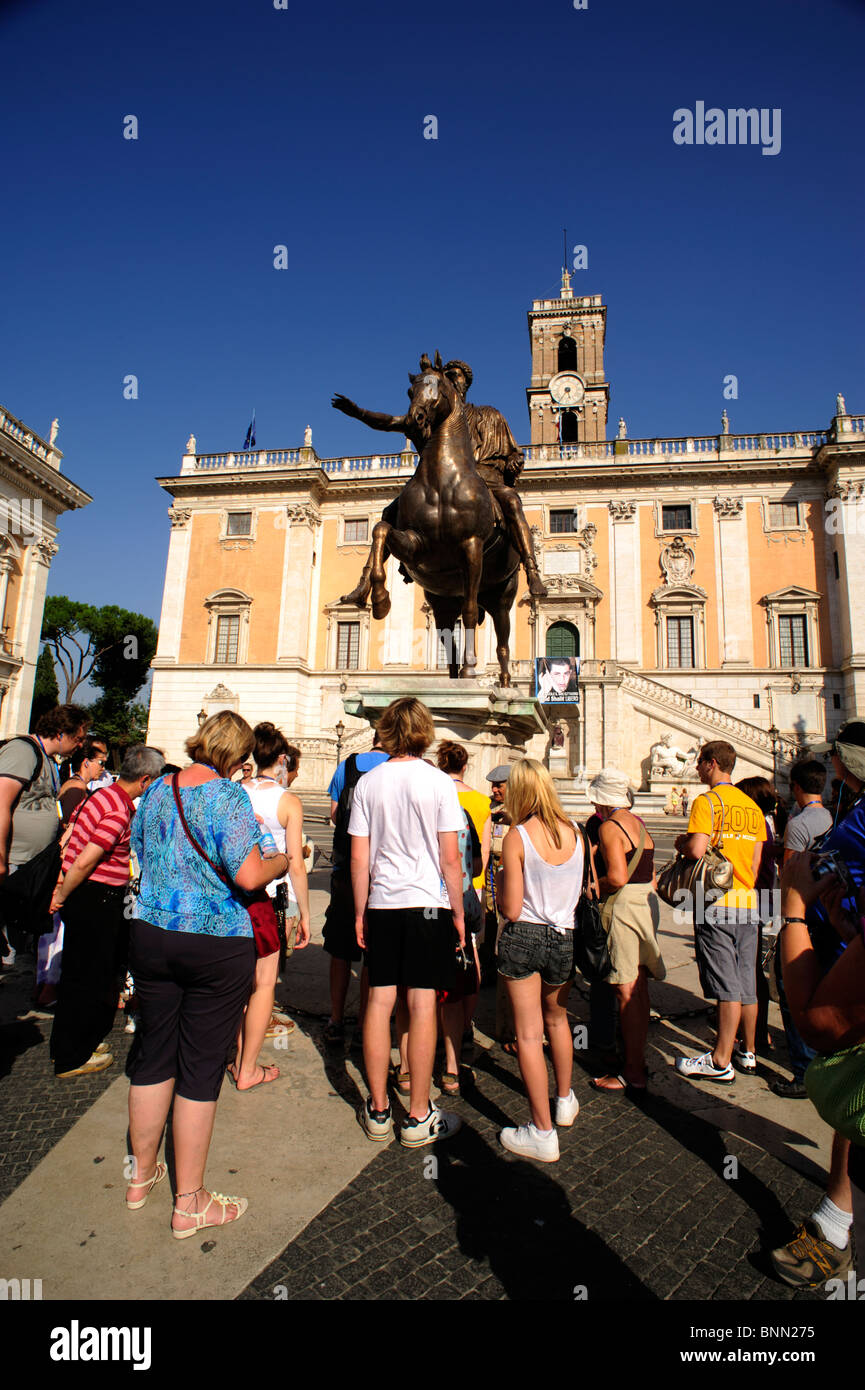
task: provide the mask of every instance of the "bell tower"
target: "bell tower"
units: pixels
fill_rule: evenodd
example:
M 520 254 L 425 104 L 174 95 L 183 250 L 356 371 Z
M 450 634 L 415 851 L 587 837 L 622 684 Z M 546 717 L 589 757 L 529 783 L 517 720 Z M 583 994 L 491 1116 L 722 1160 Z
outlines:
M 563 270 L 561 291 L 557 299 L 534 300 L 528 318 L 532 357 L 531 385 L 526 389 L 530 420 L 530 441 L 532 445 L 550 445 L 605 440 L 609 394 L 609 385 L 605 378 L 604 353 L 606 308 L 600 295 L 578 297 L 573 294 L 568 270 Z

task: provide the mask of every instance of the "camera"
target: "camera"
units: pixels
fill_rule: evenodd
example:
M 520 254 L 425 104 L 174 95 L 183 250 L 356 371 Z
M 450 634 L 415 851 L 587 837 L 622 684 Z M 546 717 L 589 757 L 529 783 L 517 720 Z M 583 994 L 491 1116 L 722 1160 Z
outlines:
M 851 897 L 855 900 L 857 893 L 857 888 L 846 864 L 840 859 L 836 853 L 830 851 L 811 855 L 811 862 L 812 877 L 818 882 L 829 875 L 834 875 L 844 890 L 845 897 Z

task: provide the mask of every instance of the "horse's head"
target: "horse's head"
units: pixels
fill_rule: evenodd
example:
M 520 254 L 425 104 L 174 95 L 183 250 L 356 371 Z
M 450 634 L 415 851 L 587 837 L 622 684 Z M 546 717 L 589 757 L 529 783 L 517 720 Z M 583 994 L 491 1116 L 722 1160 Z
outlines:
M 459 399 L 459 395 L 454 385 L 444 373 L 441 356 L 437 350 L 433 364 L 425 353 L 420 360 L 420 372 L 415 375 L 409 373 L 410 387 L 408 392 L 410 403 L 407 417 L 413 428 L 427 441 L 436 429 L 452 412 Z

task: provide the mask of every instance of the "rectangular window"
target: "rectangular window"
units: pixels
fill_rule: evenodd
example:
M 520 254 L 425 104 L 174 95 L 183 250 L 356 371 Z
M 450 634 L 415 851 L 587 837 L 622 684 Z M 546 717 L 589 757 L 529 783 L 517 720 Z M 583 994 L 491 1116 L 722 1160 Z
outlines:
M 236 664 L 238 657 L 239 630 L 240 620 L 238 615 L 218 616 L 217 624 L 215 662 L 219 664 Z
M 550 534 L 574 533 L 577 529 L 577 517 L 574 509 L 550 510 Z
M 769 523 L 770 529 L 783 529 L 799 526 L 799 504 L 795 502 L 769 502 Z
M 368 518 L 361 518 L 359 519 L 346 519 L 344 525 L 344 542 L 348 543 L 352 542 L 357 543 L 368 542 Z
M 227 518 L 227 535 L 232 537 L 243 536 L 251 536 L 252 528 L 252 514 L 249 510 L 244 512 L 229 512 Z
M 808 667 L 806 615 L 780 615 L 779 623 L 780 665 L 786 667 Z
M 694 668 L 693 618 L 689 617 L 667 617 L 667 664 L 669 668 Z
M 753 709 L 760 709 L 760 696 L 757 692 L 753 696 Z
M 360 622 L 339 622 L 337 636 L 337 667 L 342 670 L 359 668 L 360 628 Z
M 841 709 L 841 699 L 840 694 L 834 692 L 833 697 L 833 709 Z
M 692 509 L 690 504 L 663 504 L 661 510 L 661 531 L 690 531 L 692 527 Z

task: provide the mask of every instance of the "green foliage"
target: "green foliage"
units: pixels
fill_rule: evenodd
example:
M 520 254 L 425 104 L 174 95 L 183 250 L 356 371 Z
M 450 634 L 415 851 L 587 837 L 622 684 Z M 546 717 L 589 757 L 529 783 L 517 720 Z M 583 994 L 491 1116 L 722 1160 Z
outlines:
M 148 708 L 145 704 L 128 702 L 113 692 L 101 698 L 89 706 L 92 730 L 106 738 L 112 753 L 112 761 L 115 770 L 119 767 L 126 749 L 133 744 L 145 742 L 148 719 Z
M 59 692 L 54 665 L 49 648 L 45 645 L 40 654 L 36 668 L 29 729 L 32 730 L 43 713 L 57 705 L 59 701 Z
M 156 651 L 157 628 L 149 618 L 111 605 L 99 608 L 72 600 L 64 596 L 54 596 L 46 600 L 43 618 L 42 636 L 63 676 L 66 688 L 63 699 L 65 703 L 72 702 L 77 687 L 89 678 L 102 689 L 104 697 L 114 697 L 126 704 L 135 696 L 145 682 L 150 663 Z

